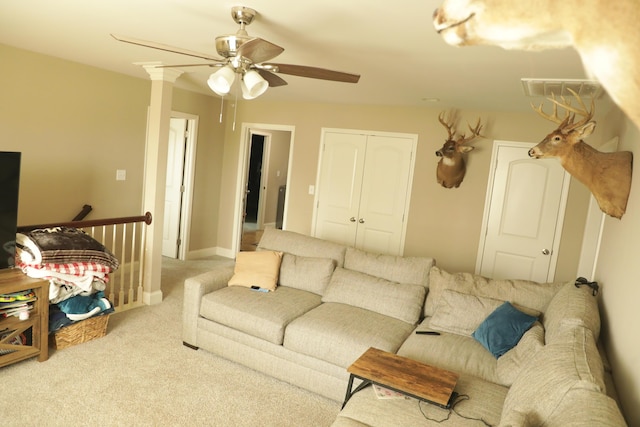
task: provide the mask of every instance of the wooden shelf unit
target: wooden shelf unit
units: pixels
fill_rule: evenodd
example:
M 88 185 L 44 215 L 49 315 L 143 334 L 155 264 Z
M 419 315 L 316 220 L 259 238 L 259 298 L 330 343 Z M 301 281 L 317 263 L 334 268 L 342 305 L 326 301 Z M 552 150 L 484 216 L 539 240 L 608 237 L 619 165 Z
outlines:
M 0 331 L 6 330 L 17 331 L 14 335 L 32 328 L 32 345 L 18 346 L 9 347 L 14 351 L 0 356 L 0 368 L 31 357 L 38 356 L 38 361 L 42 362 L 48 360 L 48 341 L 49 281 L 31 278 L 23 274 L 22 270 L 15 268 L 0 270 L 0 294 L 5 294 L 32 289 L 37 298 L 30 313 L 29 319 L 21 320 L 17 317 L 0 318 Z M 0 348 L 8 348 L 9 337 L 0 341 Z

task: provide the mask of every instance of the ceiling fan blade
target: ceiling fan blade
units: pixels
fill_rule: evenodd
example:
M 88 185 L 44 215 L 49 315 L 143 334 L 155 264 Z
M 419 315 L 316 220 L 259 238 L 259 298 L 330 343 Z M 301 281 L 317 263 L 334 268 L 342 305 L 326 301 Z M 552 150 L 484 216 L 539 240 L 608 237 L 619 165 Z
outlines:
M 359 81 L 360 75 L 330 70 L 321 68 L 287 64 L 270 63 L 261 65 L 277 67 L 277 72 L 297 76 L 342 82 L 351 83 L 356 83 Z
M 274 87 L 283 86 L 288 84 L 285 80 L 273 73 L 269 71 L 262 69 L 257 69 L 257 72 L 269 83 L 269 87 Z
M 242 56 L 249 59 L 254 63 L 260 63 L 272 59 L 280 54 L 284 51 L 284 48 L 260 38 L 255 37 L 245 42 L 238 48 L 236 56 Z
M 144 40 L 137 39 L 125 36 L 111 34 L 112 37 L 118 41 L 165 51 L 196 57 L 212 61 L 221 62 L 225 60 L 217 58 L 210 55 L 198 52 L 163 44 Z
M 202 63 L 200 64 L 186 64 L 164 65 L 157 65 L 153 67 L 156 68 L 171 68 L 190 67 L 202 66 L 215 67 L 219 67 L 224 66 L 224 63 Z

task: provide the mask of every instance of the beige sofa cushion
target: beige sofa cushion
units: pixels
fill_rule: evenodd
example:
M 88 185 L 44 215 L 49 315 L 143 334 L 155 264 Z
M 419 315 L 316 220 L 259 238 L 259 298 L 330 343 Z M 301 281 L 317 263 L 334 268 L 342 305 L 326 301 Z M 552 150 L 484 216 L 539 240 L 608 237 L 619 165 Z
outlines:
M 341 267 L 344 265 L 344 261 L 346 246 L 336 243 L 305 235 L 293 232 L 270 228 L 266 228 L 257 247 L 258 250 L 270 250 L 279 251 L 295 255 L 309 257 L 331 258 L 336 261 L 336 266 Z
M 492 298 L 504 301 L 508 301 L 517 306 L 533 309 L 539 312 L 543 312 L 555 294 L 564 283 L 540 283 L 524 280 L 495 280 L 468 273 L 449 273 L 435 266 L 430 269 L 429 290 L 425 305 L 425 314 L 432 317 L 444 291 L 448 289 L 467 294 L 475 295 L 487 298 Z
M 398 319 L 413 325 L 417 324 L 421 315 L 426 292 L 426 288 L 420 285 L 393 282 L 366 274 L 341 268 L 337 268 L 334 272 L 322 299 L 324 303 L 331 302 L 345 304 L 369 310 Z
M 248 334 L 276 344 L 282 344 L 285 330 L 289 323 L 306 312 L 321 304 L 321 297 L 313 293 L 282 286 L 278 287 L 275 291 L 266 293 L 254 291 L 245 287 L 231 286 L 207 294 L 203 296 L 200 309 L 200 315 L 205 318 Z
M 441 297 L 439 298 L 429 325 L 434 330 L 470 336 L 486 318 L 490 314 L 504 302 L 500 300 L 491 298 L 486 298 L 475 295 L 466 294 L 447 289 L 441 293 Z
M 231 286 L 257 287 L 271 291 L 275 290 L 277 285 L 282 257 L 284 253 L 275 251 L 267 251 L 255 252 L 239 252 L 236 257 L 236 261 L 234 269 L 234 274 L 227 284 Z
M 586 390 L 601 393 L 605 392 L 603 365 L 598 353 L 593 335 L 588 329 L 580 326 L 562 328 L 561 337 L 556 343 L 548 344 L 536 353 L 531 361 L 520 372 L 507 393 L 501 419 L 508 420 L 513 418 L 513 411 L 524 414 L 536 425 L 544 425 L 559 409 L 567 404 L 564 400 L 569 398 L 575 390 Z M 584 401 L 582 407 L 584 413 L 598 412 L 591 401 Z M 584 415 L 582 419 L 589 420 L 588 415 Z
M 585 287 L 576 287 L 572 281 L 563 285 L 551 301 L 543 317 L 543 322 L 546 332 L 546 338 L 547 343 L 551 343 L 555 341 L 562 328 L 562 325 L 581 325 L 591 330 L 596 340 L 598 339 L 600 330 L 600 320 L 597 302 L 597 298 L 593 296 L 591 288 Z
M 280 276 L 279 281 L 280 285 L 308 291 L 319 295 L 323 294 L 325 289 L 328 284 L 335 269 L 336 261 L 330 258 L 307 257 L 294 255 L 285 253 L 280 267 Z
M 372 387 L 367 387 L 354 394 L 340 413 L 331 427 L 358 427 L 362 426 L 389 427 L 407 427 L 468 426 L 473 427 L 489 425 L 497 426 L 500 421 L 500 414 L 506 391 L 505 387 L 468 376 L 461 376 L 456 385 L 456 391 L 463 397 L 459 397 L 454 405 L 454 411 L 446 410 L 434 405 L 412 399 L 378 399 Z
M 499 383 L 505 385 L 510 386 L 517 377 L 522 369 L 530 362 L 535 354 L 544 347 L 544 328 L 540 322 L 536 322 L 522 337 L 516 346 L 510 350 L 501 357 L 497 359 L 497 367 L 496 372 L 499 379 Z
M 394 282 L 413 284 L 419 284 L 428 288 L 429 284 L 429 272 L 431 268 L 435 263 L 434 258 L 420 257 L 404 257 L 371 253 L 363 251 L 349 246 L 346 250 L 344 268 L 364 273 Z
M 429 324 L 431 328 L 438 331 L 470 336 L 480 325 L 486 318 L 505 302 L 503 300 L 472 295 L 446 289 L 441 295 Z M 537 317 L 541 314 L 536 310 L 531 309 L 514 304 L 517 309 L 531 316 Z
M 367 310 L 352 306 L 338 303 L 324 303 L 292 321 L 287 327 L 284 339 L 283 346 L 287 349 L 303 354 L 346 368 L 365 352 L 370 347 L 374 347 L 384 351 L 395 353 L 402 343 L 413 330 L 413 326 L 405 322 Z

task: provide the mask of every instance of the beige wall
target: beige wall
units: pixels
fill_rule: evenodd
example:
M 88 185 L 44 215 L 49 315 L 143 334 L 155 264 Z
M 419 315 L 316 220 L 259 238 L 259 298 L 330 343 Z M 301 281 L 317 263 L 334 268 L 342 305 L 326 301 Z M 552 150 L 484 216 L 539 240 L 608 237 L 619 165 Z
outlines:
M 22 151 L 19 214 L 19 224 L 24 225 L 60 221 L 70 221 L 86 203 L 93 206 L 92 218 L 136 215 L 140 213 L 141 205 L 146 114 L 151 86 L 138 79 L 37 54 L 0 45 L 1 66 L 0 71 L 0 128 L 2 132 L 0 149 Z M 126 169 L 127 181 L 115 181 L 116 169 Z
M 19 213 L 18 223 L 22 225 L 70 221 L 86 203 L 94 208 L 86 219 L 93 219 L 137 215 L 141 214 L 147 113 L 150 97 L 151 82 L 7 46 L 0 44 L 0 130 L 0 150 L 22 152 Z M 224 127 L 218 120 L 220 101 L 214 98 L 176 89 L 173 95 L 173 110 L 198 115 L 199 125 L 191 239 L 191 249 L 211 248 L 217 246 L 218 202 L 219 198 Z M 126 181 L 115 181 L 117 169 L 126 169 Z
M 640 299 L 640 287 L 638 281 L 640 274 L 640 175 L 634 171 L 630 196 L 625 214 L 621 220 L 607 218 L 595 278 L 601 286 L 601 298 L 603 329 L 602 334 L 613 369 L 614 378 L 628 425 L 640 426 L 640 335 L 637 328 L 638 303 Z M 636 160 L 639 156 L 640 131 L 630 122 L 626 119 L 616 133 L 620 136 L 619 149 L 632 151 Z
M 315 185 L 321 132 L 322 127 L 342 128 L 419 134 L 419 139 L 407 231 L 405 255 L 419 255 L 434 256 L 443 268 L 458 271 L 474 271 L 482 221 L 493 140 L 536 142 L 554 127 L 533 113 L 480 112 L 481 117 L 489 123 L 483 133 L 492 139 L 475 141 L 476 149 L 468 156 L 468 171 L 465 180 L 458 189 L 444 189 L 437 184 L 435 177 L 436 157 L 434 153 L 443 143 L 446 132 L 436 119 L 440 110 L 410 107 L 277 103 L 256 100 L 239 104 L 234 132 L 228 123 L 225 147 L 218 246 L 230 249 L 232 238 L 233 208 L 241 123 L 263 123 L 295 126 L 295 132 L 289 193 L 287 229 L 307 234 L 312 230 L 314 196 L 308 194 L 308 185 Z M 584 225 L 588 193 L 580 183 L 573 183 L 556 278 L 565 280 L 575 276 Z M 461 112 L 462 120 L 475 121 L 478 112 Z M 601 137 L 597 133 L 591 137 L 596 141 Z M 232 111 L 226 114 L 232 120 Z

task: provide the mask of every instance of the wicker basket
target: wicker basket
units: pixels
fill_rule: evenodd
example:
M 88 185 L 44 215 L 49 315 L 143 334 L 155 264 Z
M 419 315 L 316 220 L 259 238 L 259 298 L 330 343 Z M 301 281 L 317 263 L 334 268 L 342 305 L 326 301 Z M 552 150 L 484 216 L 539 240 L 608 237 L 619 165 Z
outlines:
M 61 349 L 102 337 L 106 334 L 109 317 L 111 315 L 103 315 L 89 318 L 85 320 L 77 322 L 62 328 L 50 335 L 50 347 L 57 349 Z

